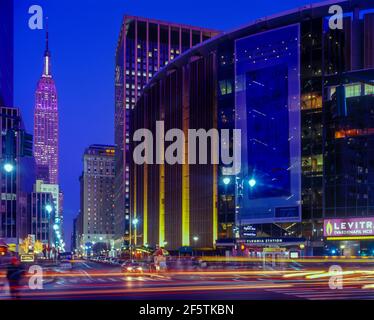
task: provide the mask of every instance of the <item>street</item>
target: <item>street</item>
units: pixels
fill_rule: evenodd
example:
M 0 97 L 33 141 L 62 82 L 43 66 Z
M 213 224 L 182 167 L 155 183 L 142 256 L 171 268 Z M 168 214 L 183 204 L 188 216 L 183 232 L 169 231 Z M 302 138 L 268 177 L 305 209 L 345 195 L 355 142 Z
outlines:
M 186 271 L 176 271 L 159 274 L 145 274 L 133 275 L 122 272 L 120 267 L 82 260 L 75 260 L 72 270 L 65 270 L 55 267 L 43 273 L 44 283 L 42 290 L 30 290 L 27 285 L 21 287 L 21 299 L 27 300 L 94 299 L 156 300 L 188 300 L 192 299 L 221 300 L 263 300 L 306 299 L 311 300 L 352 299 L 374 299 L 374 274 L 373 261 L 369 260 L 345 261 L 338 261 L 343 269 L 341 289 L 330 289 L 331 276 L 328 272 L 331 261 L 325 262 L 314 262 L 290 266 L 281 269 L 273 268 L 262 269 L 259 264 L 243 269 L 222 270 Z M 1 286 L 0 299 L 11 299 L 5 287 Z M 1 274 L 0 283 L 6 283 L 5 275 Z

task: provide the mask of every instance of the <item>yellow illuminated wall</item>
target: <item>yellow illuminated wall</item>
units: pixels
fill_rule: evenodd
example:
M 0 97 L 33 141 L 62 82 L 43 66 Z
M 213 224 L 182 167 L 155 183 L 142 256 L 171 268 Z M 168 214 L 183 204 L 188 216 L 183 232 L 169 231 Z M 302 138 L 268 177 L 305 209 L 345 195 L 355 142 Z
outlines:
M 218 210 L 217 206 L 218 202 L 217 177 L 218 173 L 217 172 L 218 167 L 217 165 L 213 165 L 213 200 L 212 205 L 213 213 L 212 211 L 213 217 L 212 221 L 213 223 L 212 230 L 212 234 L 213 238 L 212 240 L 212 244 L 215 248 L 215 243 L 218 237 Z
M 212 223 L 213 223 L 212 228 L 212 246 L 215 247 L 216 241 L 218 237 L 218 165 L 216 164 L 214 165 L 213 166 L 213 193 L 212 212 L 213 216 Z M 217 105 L 217 101 L 215 98 L 213 105 L 213 127 L 216 128 L 218 127 L 218 118 Z M 217 85 L 215 81 L 214 88 L 215 86 L 214 92 L 218 92 L 216 87 Z M 216 58 L 214 54 L 214 62 Z M 214 67 L 214 72 L 216 72 L 216 70 Z
M 188 92 L 188 86 L 185 82 L 183 88 L 184 92 L 183 99 L 183 109 L 182 113 L 183 121 L 183 130 L 185 138 L 184 147 L 184 164 L 182 164 L 182 246 L 190 246 L 190 205 L 189 207 L 190 195 L 189 166 L 187 161 L 188 157 L 188 140 L 189 118 L 189 96 L 184 93 Z M 186 80 L 186 71 L 184 70 L 183 74 L 184 80 Z
M 189 197 L 189 168 L 188 164 L 183 164 L 182 167 L 182 246 L 189 246 L 190 242 L 190 220 Z
M 134 170 L 134 189 L 133 187 L 134 193 L 134 198 L 133 211 L 133 215 L 132 219 L 135 219 L 137 215 L 136 213 L 137 209 L 137 172 L 136 168 L 137 168 L 135 165 Z M 131 243 L 132 236 L 131 231 L 133 227 L 132 222 L 133 221 L 130 221 L 130 245 Z M 135 230 L 134 231 L 134 242 L 135 246 L 137 242 L 137 236 Z
M 147 164 L 144 164 L 144 173 L 143 192 L 143 245 L 147 244 L 148 242 L 148 169 Z
M 165 197 L 165 176 L 164 171 L 165 173 L 165 168 L 163 164 L 159 166 L 159 188 L 160 192 L 159 203 L 159 245 L 163 247 L 165 240 L 165 205 L 164 201 Z

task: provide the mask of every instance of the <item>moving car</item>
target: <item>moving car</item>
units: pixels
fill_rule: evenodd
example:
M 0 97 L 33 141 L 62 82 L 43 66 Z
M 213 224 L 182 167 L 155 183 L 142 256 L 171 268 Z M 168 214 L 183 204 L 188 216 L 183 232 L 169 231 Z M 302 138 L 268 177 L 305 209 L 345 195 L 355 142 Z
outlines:
M 127 261 L 121 265 L 121 268 L 123 272 L 134 273 L 141 273 L 148 272 L 149 270 L 148 266 L 143 263 L 132 260 L 128 260 L 130 261 Z

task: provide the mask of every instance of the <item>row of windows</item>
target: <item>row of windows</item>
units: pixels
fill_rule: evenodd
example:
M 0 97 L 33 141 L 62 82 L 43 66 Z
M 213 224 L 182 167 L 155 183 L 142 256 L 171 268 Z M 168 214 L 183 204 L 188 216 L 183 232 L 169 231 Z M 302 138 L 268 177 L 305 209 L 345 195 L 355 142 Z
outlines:
M 357 84 L 351 84 L 345 85 L 345 94 L 346 98 L 356 97 L 360 96 L 373 95 L 374 93 L 374 85 L 366 84 L 364 85 L 359 83 Z M 331 87 L 329 93 L 329 97 L 331 101 L 332 97 L 336 92 L 336 87 Z

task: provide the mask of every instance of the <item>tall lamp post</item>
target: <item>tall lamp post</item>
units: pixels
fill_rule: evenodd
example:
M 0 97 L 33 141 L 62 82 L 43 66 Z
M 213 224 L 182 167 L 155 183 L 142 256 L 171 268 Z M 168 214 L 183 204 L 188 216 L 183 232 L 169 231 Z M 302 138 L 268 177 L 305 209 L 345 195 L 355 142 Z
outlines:
M 227 239 L 228 237 L 228 229 L 227 225 L 228 215 L 228 202 L 226 196 L 227 198 L 227 189 L 231 182 L 231 178 L 227 176 L 222 179 L 222 180 L 225 187 L 225 203 L 224 212 L 225 216 L 226 234 Z
M 51 227 L 51 223 L 52 219 L 51 218 L 51 214 L 53 210 L 52 206 L 50 204 L 46 204 L 45 206 L 45 210 L 47 214 L 48 220 L 48 226 L 49 224 L 48 233 L 48 248 L 51 245 L 52 231 L 50 227 Z M 57 233 L 58 230 L 53 230 Z
M 136 247 L 137 243 L 137 226 L 139 222 L 139 219 L 135 217 L 132 221 L 133 222 L 131 222 L 134 227 L 134 248 Z M 131 239 L 132 241 L 132 236 L 130 236 L 130 259 L 134 258 L 132 257 L 133 255 L 132 246 Z
M 235 197 L 238 197 L 238 200 L 242 195 L 242 193 L 244 188 L 244 184 L 248 185 L 250 190 L 253 190 L 257 184 L 257 181 L 254 175 L 253 176 L 247 177 L 242 178 L 242 179 L 235 177 L 235 182 L 236 188 Z M 227 188 L 232 182 L 232 180 L 230 176 L 226 176 L 222 178 L 223 185 Z M 236 232 L 238 232 L 238 228 L 240 228 L 240 224 L 239 219 L 240 218 L 236 208 L 235 217 Z M 225 211 L 225 219 L 227 223 L 228 207 L 227 202 L 226 200 Z
M 193 239 L 194 243 L 194 247 L 196 248 L 197 240 L 198 242 L 199 238 L 198 236 L 194 236 Z M 193 250 L 192 248 L 192 252 L 193 254 Z

